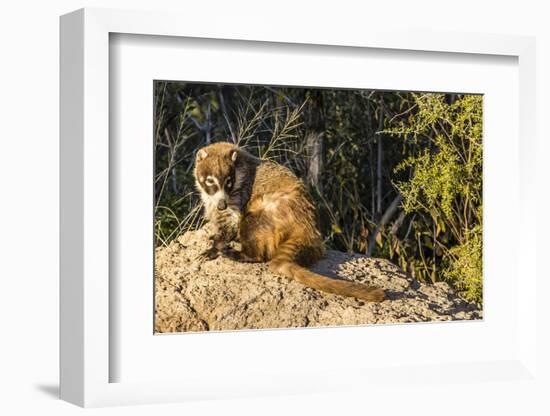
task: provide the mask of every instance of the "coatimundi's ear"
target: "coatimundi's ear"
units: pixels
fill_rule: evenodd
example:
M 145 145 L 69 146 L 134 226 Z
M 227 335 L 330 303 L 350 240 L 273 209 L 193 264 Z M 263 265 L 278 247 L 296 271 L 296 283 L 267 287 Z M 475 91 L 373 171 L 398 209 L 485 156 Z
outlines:
M 237 158 L 237 152 L 238 154 L 237 150 L 233 150 L 231 156 L 232 161 L 235 162 Z
M 208 156 L 207 152 L 203 149 L 200 149 L 197 153 L 197 161 L 200 161 L 204 159 Z

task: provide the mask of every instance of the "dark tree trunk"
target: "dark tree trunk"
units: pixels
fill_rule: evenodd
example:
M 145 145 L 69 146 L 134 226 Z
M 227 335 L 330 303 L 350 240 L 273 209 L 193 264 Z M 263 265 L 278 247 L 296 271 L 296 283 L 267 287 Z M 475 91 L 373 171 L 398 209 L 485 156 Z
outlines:
M 235 144 L 237 143 L 237 139 L 234 132 L 231 124 L 230 117 L 226 104 L 226 97 L 228 90 L 227 86 L 218 86 L 218 95 L 220 103 L 220 107 L 230 135 L 230 141 Z
M 370 218 L 372 222 L 376 222 L 376 192 L 375 185 L 374 140 L 375 140 L 373 132 L 374 131 L 373 122 L 373 118 L 371 110 L 370 99 L 367 98 L 365 109 L 365 114 L 367 122 L 366 127 L 368 152 L 369 164 L 368 162 L 369 178 L 370 182 L 369 183 L 368 188 L 370 192 Z
M 377 144 L 377 203 L 376 210 L 378 218 L 382 212 L 382 174 L 383 152 L 383 145 L 382 136 L 380 133 L 383 128 L 384 106 L 383 98 L 381 96 L 380 101 L 379 124 L 377 137 L 376 135 Z

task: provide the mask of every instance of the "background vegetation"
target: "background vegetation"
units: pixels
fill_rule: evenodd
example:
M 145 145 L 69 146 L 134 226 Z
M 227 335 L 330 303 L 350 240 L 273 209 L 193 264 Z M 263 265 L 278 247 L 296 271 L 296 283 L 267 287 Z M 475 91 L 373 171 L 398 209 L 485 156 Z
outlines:
M 157 81 L 154 86 L 155 102 L 156 207 L 155 218 L 157 245 L 166 245 L 181 233 L 201 226 L 201 205 L 194 187 L 192 171 L 196 150 L 211 142 L 226 140 L 236 143 L 263 159 L 271 159 L 290 167 L 308 185 L 317 205 L 322 230 L 327 247 L 344 251 L 364 253 L 389 259 L 423 282 L 449 281 L 467 300 L 482 303 L 482 96 L 473 95 L 295 88 L 262 86 L 196 84 Z

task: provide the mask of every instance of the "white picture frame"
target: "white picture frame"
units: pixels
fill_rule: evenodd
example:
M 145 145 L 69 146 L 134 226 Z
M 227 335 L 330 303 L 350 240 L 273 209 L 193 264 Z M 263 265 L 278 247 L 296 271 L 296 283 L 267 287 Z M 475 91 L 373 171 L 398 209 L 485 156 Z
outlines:
M 97 9 L 83 9 L 61 17 L 61 310 L 60 369 L 61 377 L 61 398 L 81 406 L 98 406 L 191 400 L 201 398 L 245 397 L 266 394 L 291 394 L 358 389 L 389 379 L 388 373 L 403 380 L 413 379 L 426 384 L 448 380 L 449 373 L 461 380 L 480 383 L 486 379 L 537 383 L 536 362 L 536 274 L 534 256 L 528 242 L 535 240 L 536 219 L 526 211 L 534 199 L 535 141 L 535 43 L 533 38 L 503 35 L 403 31 L 389 27 L 387 31 L 365 29 L 328 35 L 318 28 L 281 30 L 273 23 L 235 33 L 235 21 L 209 26 L 186 20 L 177 14 Z M 110 167 L 109 147 L 109 35 L 114 33 L 255 42 L 278 42 L 283 49 L 285 44 L 317 45 L 462 54 L 505 55 L 517 58 L 519 70 L 519 187 L 521 223 L 519 227 L 518 264 L 522 271 L 522 279 L 518 281 L 516 319 L 519 323 L 515 352 L 497 361 L 485 360 L 468 363 L 443 362 L 426 364 L 421 362 L 413 368 L 382 368 L 368 372 L 346 368 L 330 370 L 329 377 L 319 377 L 318 373 L 282 373 L 261 379 L 235 381 L 233 374 L 220 374 L 218 380 L 190 378 L 176 381 L 110 382 L 110 364 L 117 358 L 109 348 L 110 297 L 109 208 Z M 468 377 L 474 372 L 482 377 Z

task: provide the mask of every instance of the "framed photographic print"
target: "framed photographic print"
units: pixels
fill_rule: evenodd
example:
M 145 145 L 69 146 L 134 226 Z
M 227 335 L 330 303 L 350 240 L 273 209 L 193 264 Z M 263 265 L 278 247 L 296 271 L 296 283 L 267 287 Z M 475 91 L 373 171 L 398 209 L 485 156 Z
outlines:
M 94 406 L 369 389 L 374 396 L 398 378 L 403 392 L 415 383 L 535 382 L 535 272 L 528 243 L 534 239 L 534 218 L 526 214 L 533 166 L 534 42 L 531 38 L 474 34 L 378 32 L 324 34 L 319 31 L 281 33 L 271 26 L 236 36 L 227 24 L 208 29 L 170 14 L 86 9 L 61 17 L 61 397 L 82 406 Z M 515 249 L 510 251 L 510 216 L 522 219 L 514 233 Z

